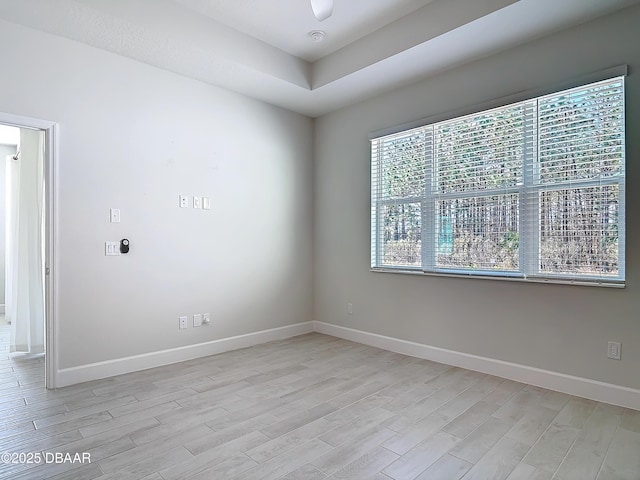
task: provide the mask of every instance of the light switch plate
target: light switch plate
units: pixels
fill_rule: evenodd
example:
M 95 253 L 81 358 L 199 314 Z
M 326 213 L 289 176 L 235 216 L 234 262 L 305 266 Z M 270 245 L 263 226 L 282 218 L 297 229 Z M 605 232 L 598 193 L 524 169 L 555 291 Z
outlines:
M 211 201 L 210 197 L 202 197 L 202 208 L 206 210 L 212 209 L 211 208 Z
M 198 327 L 202 326 L 202 314 L 194 314 L 193 317 L 193 325 L 194 327 Z
M 105 255 L 108 256 L 119 256 L 120 254 L 120 243 L 118 242 L 112 242 L 106 241 L 105 244 Z
M 201 201 L 200 197 L 196 196 L 194 196 L 193 199 L 193 208 L 196 209 L 200 209 L 201 207 Z
M 110 222 L 113 223 L 120 223 L 121 219 L 120 209 L 111 208 L 110 211 Z

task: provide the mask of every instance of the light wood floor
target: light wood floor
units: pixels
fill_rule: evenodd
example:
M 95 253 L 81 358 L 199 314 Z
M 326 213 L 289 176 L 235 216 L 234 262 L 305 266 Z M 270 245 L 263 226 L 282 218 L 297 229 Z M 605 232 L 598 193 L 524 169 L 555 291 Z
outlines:
M 0 328 L 0 452 L 90 452 L 91 464 L 0 465 L 0 479 L 98 479 L 197 480 L 256 479 L 412 479 L 447 480 L 640 479 L 640 413 L 470 371 L 404 356 L 318 334 L 311 334 L 205 358 L 52 391 L 43 389 L 43 359 L 9 357 L 7 347 L 8 328 Z

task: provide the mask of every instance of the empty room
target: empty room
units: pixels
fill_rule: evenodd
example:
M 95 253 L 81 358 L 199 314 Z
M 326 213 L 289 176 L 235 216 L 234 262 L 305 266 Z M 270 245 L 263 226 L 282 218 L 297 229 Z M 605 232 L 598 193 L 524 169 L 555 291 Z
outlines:
M 338 480 L 640 480 L 640 135 L 640 0 L 0 0 L 0 353 L 0 479 L 23 480 Z

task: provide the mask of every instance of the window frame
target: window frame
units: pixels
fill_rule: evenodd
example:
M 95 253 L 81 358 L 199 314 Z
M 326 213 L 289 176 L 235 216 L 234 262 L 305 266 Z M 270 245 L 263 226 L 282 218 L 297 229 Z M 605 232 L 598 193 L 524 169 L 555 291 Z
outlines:
M 533 170 L 537 165 L 537 150 L 526 154 L 523 169 L 523 181 L 517 185 L 492 189 L 450 193 L 429 192 L 435 168 L 427 168 L 423 182 L 425 186 L 422 196 L 412 196 L 399 198 L 381 199 L 382 181 L 377 181 L 378 191 L 371 191 L 371 271 L 378 272 L 500 280 L 616 287 L 625 287 L 625 268 L 625 167 L 623 163 L 621 175 L 580 181 L 568 181 L 546 184 L 536 183 L 537 174 Z M 606 277 L 601 275 L 548 273 L 533 270 L 533 266 L 540 263 L 539 252 L 535 254 L 536 261 L 526 260 L 526 256 L 539 249 L 540 222 L 539 215 L 539 192 L 547 191 L 607 186 L 618 186 L 618 196 L 621 200 L 618 206 L 618 276 Z M 519 201 L 518 212 L 519 232 L 530 231 L 533 235 L 520 235 L 518 270 L 495 270 L 446 267 L 437 265 L 437 238 L 427 238 L 436 232 L 437 213 L 437 203 L 440 199 L 472 197 L 485 197 L 517 193 Z M 383 243 L 380 239 L 381 214 L 383 205 L 414 204 L 421 205 L 421 260 L 419 266 L 383 264 Z M 628 66 L 622 65 L 574 79 L 545 89 L 531 90 L 446 114 L 431 117 L 370 134 L 371 141 L 399 133 L 405 133 L 439 123 L 508 106 L 515 103 L 531 101 L 536 102 L 544 96 L 627 75 Z M 372 188 L 375 175 L 380 180 L 383 166 L 381 159 L 383 149 L 378 149 L 377 172 L 371 171 Z M 522 221 L 534 221 L 533 225 L 522 226 Z M 622 146 L 622 159 L 626 159 L 624 140 Z M 430 147 L 434 151 L 435 140 Z M 625 124 L 623 103 L 623 126 Z

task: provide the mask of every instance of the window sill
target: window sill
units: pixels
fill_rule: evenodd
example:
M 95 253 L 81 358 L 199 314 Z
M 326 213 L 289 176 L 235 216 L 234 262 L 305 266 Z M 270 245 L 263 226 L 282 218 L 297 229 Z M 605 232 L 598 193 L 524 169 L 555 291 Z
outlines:
M 413 275 L 457 278 L 490 280 L 533 283 L 569 285 L 596 287 L 621 288 L 625 288 L 625 280 L 607 280 L 571 279 L 564 277 L 547 277 L 529 276 L 525 277 L 518 273 L 511 274 L 507 272 L 500 272 L 499 274 L 481 273 L 467 273 L 448 271 L 429 272 L 417 269 L 407 268 L 372 267 L 369 271 L 377 273 L 409 274 Z

